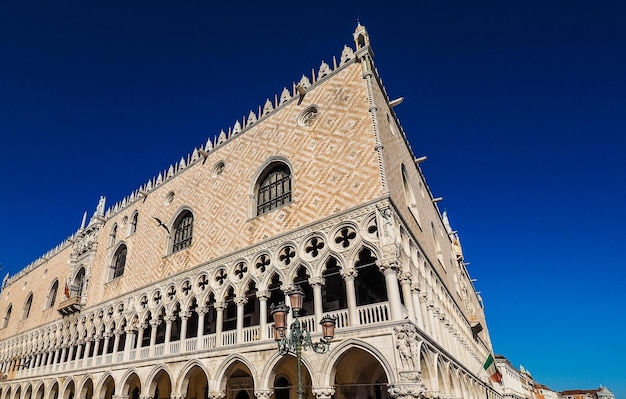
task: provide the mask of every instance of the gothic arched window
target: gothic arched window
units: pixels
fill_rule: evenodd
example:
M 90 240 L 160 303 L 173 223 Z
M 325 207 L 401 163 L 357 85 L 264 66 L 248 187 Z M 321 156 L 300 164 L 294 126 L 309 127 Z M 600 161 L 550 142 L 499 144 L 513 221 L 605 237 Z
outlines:
M 257 215 L 261 215 L 286 204 L 290 203 L 292 199 L 291 171 L 287 165 L 283 163 L 271 164 L 262 175 L 259 180 L 257 192 Z
M 33 295 L 31 291 L 26 301 L 23 309 L 23 313 L 22 320 L 27 319 L 29 315 L 31 308 L 33 299 Z
M 112 271 L 112 279 L 122 276 L 124 273 L 127 254 L 127 249 L 126 245 L 121 245 L 117 250 L 113 258 Z
M 135 233 L 137 228 L 138 218 L 138 212 L 135 212 L 132 217 L 129 228 L 129 235 L 131 235 Z
M 193 229 L 193 215 L 191 211 L 187 210 L 180 214 L 177 220 L 174 225 L 174 229 L 173 242 L 172 252 L 176 252 L 181 250 L 191 245 L 192 241 Z
M 55 280 L 52 285 L 49 291 L 48 297 L 47 298 L 46 309 L 53 307 L 55 303 L 58 290 L 58 286 L 59 284 L 58 280 Z
M 9 323 L 12 311 L 12 304 L 9 304 L 9 305 L 4 318 L 2 322 L 2 328 L 3 328 L 7 327 L 8 323 Z
M 115 223 L 111 229 L 109 236 L 109 246 L 111 246 L 115 244 L 116 240 L 118 225 L 116 224 Z

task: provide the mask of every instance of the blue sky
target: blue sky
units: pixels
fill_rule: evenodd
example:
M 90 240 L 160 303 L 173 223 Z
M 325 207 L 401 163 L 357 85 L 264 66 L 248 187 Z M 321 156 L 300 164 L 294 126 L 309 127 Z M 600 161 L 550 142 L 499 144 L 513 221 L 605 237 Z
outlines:
M 536 380 L 556 390 L 608 387 L 621 399 L 626 399 L 624 268 L 626 204 L 626 162 L 622 159 L 626 146 L 626 6 L 620 2 L 542 1 L 417 1 L 405 5 L 370 0 L 358 2 L 273 2 L 213 4 L 209 2 L 110 1 L 0 2 L 0 168 L 3 172 L 0 200 L 0 273 L 15 273 L 78 229 L 84 211 L 93 212 L 101 194 L 112 204 L 253 109 L 325 61 L 330 62 L 352 38 L 357 18 L 368 28 L 378 70 L 391 97 L 406 97 L 396 111 L 417 155 L 430 157 L 422 166 L 433 194 L 445 198 L 440 204 L 460 234 L 469 269 L 484 300 L 494 351 L 527 368 Z

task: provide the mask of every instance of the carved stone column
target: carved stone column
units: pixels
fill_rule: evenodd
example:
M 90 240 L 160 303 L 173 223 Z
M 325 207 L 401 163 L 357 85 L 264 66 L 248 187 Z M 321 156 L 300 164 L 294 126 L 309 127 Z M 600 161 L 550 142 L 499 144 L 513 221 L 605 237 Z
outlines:
M 142 323 L 137 326 L 137 341 L 135 346 L 139 352 L 141 351 L 143 340 L 144 335 L 144 331 L 147 326 L 146 324 Z M 139 358 L 140 354 L 141 353 L 139 353 L 136 358 Z
M 170 351 L 171 331 L 173 321 L 175 320 L 175 316 L 169 315 L 170 316 L 165 316 L 164 319 L 166 323 L 165 337 L 164 342 L 164 353 L 169 355 Z
M 154 356 L 155 352 L 156 338 L 158 325 L 160 324 L 160 320 L 158 319 L 154 319 L 150 321 L 151 331 L 150 339 L 149 352 L 149 356 Z
M 104 338 L 102 354 L 103 356 L 107 354 L 108 346 L 110 338 L 110 334 L 108 333 L 104 333 Z
M 424 330 L 428 335 L 432 336 L 432 329 L 428 312 L 427 306 L 428 302 L 428 298 L 427 294 L 423 291 L 421 291 L 419 295 L 420 304 L 420 308 L 422 311 L 423 318 Z
M 210 391 L 208 394 L 208 398 L 211 399 L 224 399 L 226 395 L 225 391 Z
M 125 329 L 126 334 L 125 338 L 124 349 L 123 359 L 126 360 L 124 361 L 129 360 L 130 354 L 130 352 L 136 332 L 135 328 L 131 327 L 129 327 Z
M 356 297 L 356 293 L 354 281 L 358 274 L 355 268 L 348 269 L 344 269 L 339 272 L 344 281 L 346 287 L 346 291 L 349 321 L 351 326 L 356 326 L 360 324 L 357 307 Z
M 198 315 L 197 336 L 197 349 L 208 349 L 202 347 L 203 341 L 204 330 L 205 318 L 205 314 L 207 313 L 207 309 L 203 306 L 199 306 L 196 310 L 196 311 Z
M 402 311 L 402 305 L 398 286 L 397 269 L 399 269 L 400 263 L 399 259 L 395 256 L 385 258 L 376 262 L 379 269 L 384 275 L 385 279 L 387 294 L 389 302 L 391 318 L 393 320 L 403 320 Z M 382 252 L 386 252 L 384 248 Z
M 418 281 L 413 281 L 410 286 L 411 292 L 411 301 L 413 302 L 413 306 L 415 313 L 416 320 L 416 324 L 421 328 L 419 329 L 425 330 L 422 310 L 419 296 L 420 294 L 420 287 Z
M 237 344 L 243 343 L 244 339 L 243 335 L 244 315 L 244 306 L 247 302 L 247 298 L 244 296 L 238 296 L 234 298 L 234 303 L 236 304 L 237 312 L 236 310 L 237 316 L 236 324 L 237 334 Z
M 99 349 L 100 345 L 100 336 L 96 335 L 95 337 L 94 335 L 94 347 L 93 356 L 94 358 L 98 356 Z
M 308 281 L 313 290 L 314 301 L 314 305 L 315 325 L 317 326 L 321 320 L 323 316 L 323 309 L 322 290 L 325 280 L 321 277 L 311 277 Z
M 400 282 L 400 285 L 402 290 L 402 294 L 404 298 L 404 304 L 408 311 L 409 315 L 409 319 L 416 323 L 416 313 L 413 304 L 411 293 L 411 278 L 412 276 L 410 272 L 400 271 L 397 277 Z
M 222 346 L 222 341 L 223 321 L 223 312 L 227 305 L 223 302 L 216 302 L 214 305 L 217 314 L 216 321 L 216 346 Z
M 260 339 L 263 340 L 268 338 L 267 329 L 268 331 L 267 324 L 267 300 L 269 299 L 270 295 L 269 291 L 265 290 L 257 291 L 256 295 L 259 301 L 260 331 Z
M 113 354 L 117 353 L 117 352 L 119 348 L 119 344 L 120 338 L 123 333 L 123 331 L 121 330 L 117 330 L 113 332 L 115 338 L 114 339 L 113 351 L 112 352 Z
M 335 393 L 335 388 L 331 386 L 327 386 L 329 387 L 313 387 L 311 392 L 315 395 L 316 399 L 331 399 L 332 397 Z
M 187 332 L 187 328 L 188 320 L 191 315 L 191 312 L 181 312 L 180 311 L 179 316 L 181 319 L 181 324 L 180 337 L 181 345 L 185 345 L 185 343 Z M 181 351 L 183 350 L 182 348 Z

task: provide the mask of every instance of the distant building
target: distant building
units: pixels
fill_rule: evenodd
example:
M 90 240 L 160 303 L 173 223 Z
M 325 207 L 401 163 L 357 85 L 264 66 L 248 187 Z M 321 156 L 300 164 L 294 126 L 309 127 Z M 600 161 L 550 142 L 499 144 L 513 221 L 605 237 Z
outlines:
M 526 399 L 525 391 L 522 385 L 522 381 L 520 372 L 507 358 L 500 354 L 496 354 L 495 357 L 496 361 L 496 365 L 502 375 L 502 384 L 501 391 L 503 398 L 512 399 Z
M 558 392 L 555 391 L 549 388 L 548 386 L 541 384 L 536 383 L 537 395 L 539 399 L 559 399 Z
M 340 56 L 266 102 L 230 128 L 188 154 L 108 209 L 104 196 L 93 213 L 70 238 L 4 282 L 0 298 L 0 399 L 282 399 L 295 397 L 297 358 L 278 354 L 269 306 L 283 301 L 296 285 L 306 293 L 301 318 L 316 342 L 321 338 L 319 323 L 325 314 L 336 318 L 337 328 L 328 354 L 303 351 L 305 398 L 436 398 L 501 399 L 482 367 L 492 349 L 482 304 L 468 274 L 458 236 L 438 207 L 418 164 L 425 159 L 415 156 L 393 108 L 402 101 L 389 99 L 374 63 L 368 35 L 360 23 L 354 33 L 355 49 L 346 46 Z M 111 173 L 123 174 L 137 159 L 111 164 Z M 525 397 L 516 391 L 514 399 Z
M 606 387 L 601 386 L 597 389 L 585 390 L 567 390 L 559 392 L 559 397 L 562 399 L 615 399 L 614 394 Z

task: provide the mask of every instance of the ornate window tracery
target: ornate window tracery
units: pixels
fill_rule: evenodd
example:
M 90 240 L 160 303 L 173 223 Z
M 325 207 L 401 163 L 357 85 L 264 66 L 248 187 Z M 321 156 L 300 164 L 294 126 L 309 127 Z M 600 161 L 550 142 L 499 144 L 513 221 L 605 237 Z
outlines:
M 259 181 L 257 196 L 257 215 L 261 215 L 288 203 L 292 202 L 292 193 L 291 172 L 288 166 L 283 163 L 278 163 L 270 166 Z
M 172 252 L 176 252 L 181 250 L 190 246 L 192 242 L 193 228 L 193 220 L 194 220 L 192 212 L 186 209 L 179 217 L 177 222 L 175 223 L 174 228 L 173 243 Z
M 113 271 L 112 279 L 120 277 L 124 274 L 126 260 L 127 254 L 127 249 L 126 245 L 121 245 L 117 250 L 113 259 L 113 263 L 112 267 Z

